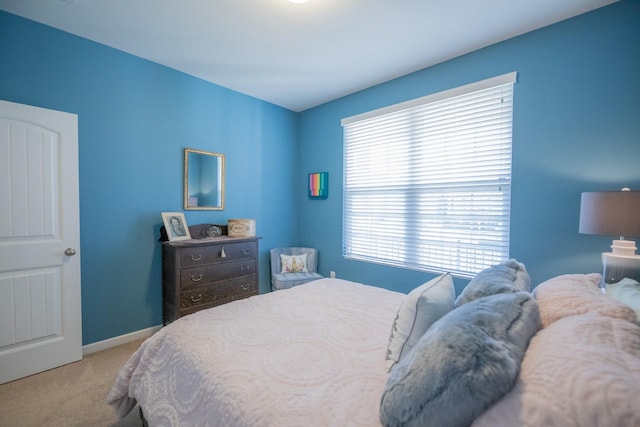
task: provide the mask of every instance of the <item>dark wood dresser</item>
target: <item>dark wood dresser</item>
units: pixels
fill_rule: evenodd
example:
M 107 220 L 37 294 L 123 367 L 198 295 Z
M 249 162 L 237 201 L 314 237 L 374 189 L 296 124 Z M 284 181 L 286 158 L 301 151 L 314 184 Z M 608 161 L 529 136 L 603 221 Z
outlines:
M 197 311 L 258 294 L 259 285 L 258 274 L 258 237 L 244 238 L 233 238 L 225 236 L 200 240 L 190 240 L 162 243 L 163 289 L 163 320 L 165 324 Z

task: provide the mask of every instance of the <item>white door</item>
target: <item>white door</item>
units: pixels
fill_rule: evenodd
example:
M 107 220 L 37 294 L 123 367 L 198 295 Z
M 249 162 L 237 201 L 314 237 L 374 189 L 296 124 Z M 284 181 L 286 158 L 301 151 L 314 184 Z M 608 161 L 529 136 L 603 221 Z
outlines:
M 80 279 L 80 253 L 77 115 L 3 101 L 0 101 L 0 384 L 82 359 Z

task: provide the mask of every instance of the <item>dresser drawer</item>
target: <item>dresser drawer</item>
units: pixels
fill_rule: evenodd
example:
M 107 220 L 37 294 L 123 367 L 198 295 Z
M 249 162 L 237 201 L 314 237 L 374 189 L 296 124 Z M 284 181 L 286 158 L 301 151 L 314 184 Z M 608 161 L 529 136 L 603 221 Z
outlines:
M 224 281 L 211 283 L 202 286 L 192 287 L 188 289 L 183 289 L 180 300 L 180 304 L 181 310 L 185 310 L 196 309 L 192 311 L 200 310 L 206 306 L 210 307 L 241 298 L 257 294 L 258 288 L 257 275 L 242 277 Z
M 199 267 L 186 268 L 181 270 L 181 283 L 182 287 L 189 287 L 202 285 L 210 282 L 224 280 L 244 276 L 252 275 L 256 274 L 256 259 L 241 260 L 210 265 Z
M 169 242 L 162 242 L 163 308 L 163 320 L 165 324 L 172 322 L 183 316 L 205 309 L 255 295 L 259 294 L 259 270 L 258 251 L 259 237 L 247 238 L 231 238 L 224 236 L 217 238 L 204 240 Z
M 180 255 L 180 261 L 183 268 L 229 261 L 238 259 L 257 258 L 257 242 L 239 242 L 237 243 L 218 243 L 214 245 L 200 245 L 182 249 Z

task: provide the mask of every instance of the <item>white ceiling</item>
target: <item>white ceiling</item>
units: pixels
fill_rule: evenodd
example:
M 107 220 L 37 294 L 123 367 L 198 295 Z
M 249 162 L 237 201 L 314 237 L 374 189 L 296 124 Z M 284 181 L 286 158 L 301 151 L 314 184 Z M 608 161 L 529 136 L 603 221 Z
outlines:
M 167 66 L 217 84 L 298 112 L 368 87 L 617 1 L 609 0 L 310 0 L 305 4 L 294 4 L 286 0 L 0 0 L 0 9 L 40 22 Z

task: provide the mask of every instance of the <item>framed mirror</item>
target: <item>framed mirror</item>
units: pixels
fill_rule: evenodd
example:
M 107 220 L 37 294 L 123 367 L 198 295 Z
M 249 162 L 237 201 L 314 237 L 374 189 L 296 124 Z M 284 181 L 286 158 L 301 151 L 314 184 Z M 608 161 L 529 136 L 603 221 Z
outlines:
M 224 210 L 225 177 L 225 156 L 222 154 L 193 149 L 185 148 L 184 153 L 184 210 Z

